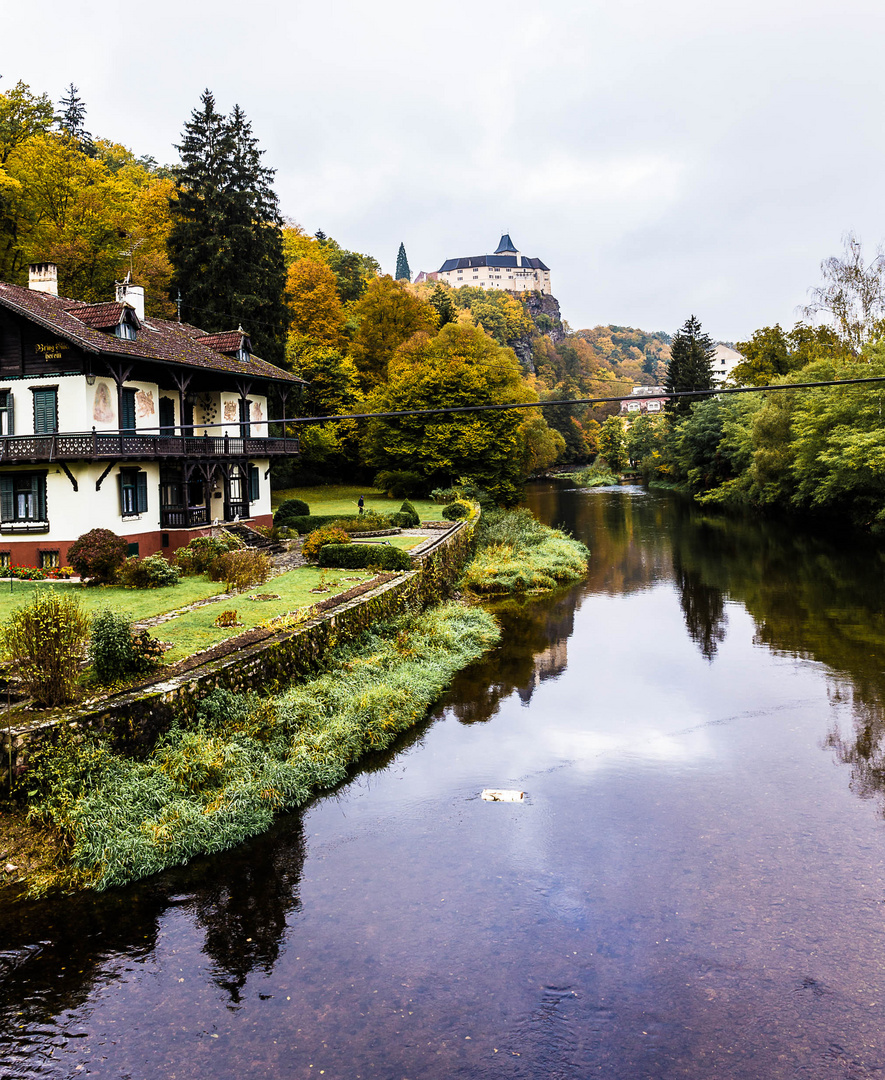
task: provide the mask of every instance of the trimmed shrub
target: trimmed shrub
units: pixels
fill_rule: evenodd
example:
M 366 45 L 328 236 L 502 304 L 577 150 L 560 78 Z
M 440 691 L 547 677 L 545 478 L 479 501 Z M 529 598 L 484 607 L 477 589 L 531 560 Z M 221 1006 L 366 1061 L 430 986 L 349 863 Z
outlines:
M 301 499 L 290 499 L 281 503 L 274 515 L 274 525 L 278 527 L 284 527 L 291 528 L 290 519 L 297 517 L 310 516 L 310 505 Z
M 420 524 L 420 519 L 418 514 L 411 502 L 405 500 L 402 504 L 397 516 L 408 518 L 408 524 L 402 527 L 417 528 Z
M 394 571 L 412 569 L 412 560 L 407 552 L 395 547 L 378 544 L 368 544 L 348 543 L 346 544 L 325 544 L 320 551 L 318 559 L 318 566 L 329 568 L 354 569 L 376 569 Z
M 472 513 L 472 508 L 471 504 L 461 499 L 457 499 L 452 502 L 445 505 L 442 511 L 443 518 L 451 521 L 460 520 L 468 517 Z
M 191 540 L 187 546 L 178 549 L 173 557 L 174 564 L 186 575 L 206 573 L 213 562 L 221 555 L 229 551 L 238 550 L 243 546 L 239 539 L 228 533 L 223 533 L 219 536 L 197 537 Z
M 301 534 L 309 533 L 319 528 L 332 525 L 343 529 L 348 532 L 388 528 L 392 526 L 392 515 L 382 515 L 370 511 L 361 516 L 345 517 L 338 515 L 313 515 L 291 518 L 285 527 Z
M 128 542 L 110 530 L 97 528 L 79 536 L 68 549 L 68 561 L 81 578 L 88 578 L 94 583 L 110 583 L 115 580 L 120 568 L 127 558 Z
M 80 661 L 89 635 L 89 622 L 76 596 L 37 588 L 29 605 L 13 611 L 6 626 L 1 630 L 3 643 L 25 688 L 38 704 L 51 707 L 66 704 L 74 699 Z
M 407 470 L 386 470 L 378 473 L 374 478 L 373 486 L 382 490 L 394 498 L 407 498 L 411 496 L 420 494 L 426 483 L 423 477 L 418 472 Z
M 208 575 L 211 581 L 225 581 L 226 592 L 239 592 L 255 584 L 263 583 L 269 576 L 273 564 L 269 557 L 252 548 L 243 548 L 239 550 L 229 551 L 217 557 L 208 569 Z
M 173 565 L 159 553 L 141 559 L 134 557 L 127 559 L 120 572 L 120 580 L 124 586 L 134 588 L 156 588 L 177 585 L 182 573 L 178 567 Z
M 334 526 L 327 526 L 315 530 L 309 534 L 302 544 L 301 552 L 304 558 L 311 562 L 316 561 L 322 547 L 328 543 L 341 544 L 350 544 L 350 537 L 344 529 Z

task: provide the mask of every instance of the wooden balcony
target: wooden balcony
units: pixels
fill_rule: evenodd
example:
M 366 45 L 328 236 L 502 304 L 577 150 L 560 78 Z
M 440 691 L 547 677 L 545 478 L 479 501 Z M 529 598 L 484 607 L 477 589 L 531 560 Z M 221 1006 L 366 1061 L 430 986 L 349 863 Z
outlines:
M 24 463 L 47 463 L 55 461 L 200 459 L 239 459 L 275 457 L 298 454 L 300 441 L 295 437 L 258 437 L 168 435 L 125 432 L 93 432 L 87 433 L 59 433 L 44 435 L 0 437 L 0 465 Z

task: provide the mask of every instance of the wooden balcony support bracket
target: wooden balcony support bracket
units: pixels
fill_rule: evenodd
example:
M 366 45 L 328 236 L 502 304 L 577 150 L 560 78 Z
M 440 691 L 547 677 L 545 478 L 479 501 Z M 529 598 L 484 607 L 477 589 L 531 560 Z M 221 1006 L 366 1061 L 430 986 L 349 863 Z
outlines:
M 78 492 L 78 482 L 64 461 L 59 462 L 61 468 L 70 481 L 74 492 Z
M 103 482 L 117 464 L 117 460 L 114 460 L 109 463 L 96 482 L 96 491 L 99 491 Z

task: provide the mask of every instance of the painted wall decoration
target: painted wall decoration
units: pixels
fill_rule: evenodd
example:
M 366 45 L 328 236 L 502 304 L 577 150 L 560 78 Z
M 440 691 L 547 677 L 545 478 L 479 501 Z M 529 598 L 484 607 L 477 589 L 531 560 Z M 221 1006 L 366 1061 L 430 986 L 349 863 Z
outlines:
M 104 382 L 98 382 L 95 391 L 93 411 L 93 419 L 98 422 L 109 422 L 113 421 L 115 417 L 114 408 L 110 391 L 108 384 Z
M 224 421 L 236 422 L 239 418 L 239 403 L 235 400 L 229 400 L 224 403 L 224 408 L 223 415 Z
M 155 405 L 153 397 L 153 392 L 149 390 L 138 390 L 135 395 L 135 405 L 137 417 L 142 418 L 155 415 Z
M 250 413 L 250 417 L 251 421 L 257 423 L 264 420 L 263 413 L 260 402 L 253 401 L 251 404 Z

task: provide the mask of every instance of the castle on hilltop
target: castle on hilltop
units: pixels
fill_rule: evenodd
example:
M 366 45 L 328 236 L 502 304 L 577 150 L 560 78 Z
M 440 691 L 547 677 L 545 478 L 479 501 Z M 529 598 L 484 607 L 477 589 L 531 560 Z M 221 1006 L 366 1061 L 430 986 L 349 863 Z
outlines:
M 540 259 L 524 256 L 516 248 L 508 234 L 503 234 L 495 254 L 451 259 L 446 260 L 435 275 L 425 275 L 445 282 L 455 288 L 465 285 L 482 288 L 515 291 L 536 291 L 543 294 L 552 295 L 549 269 Z

